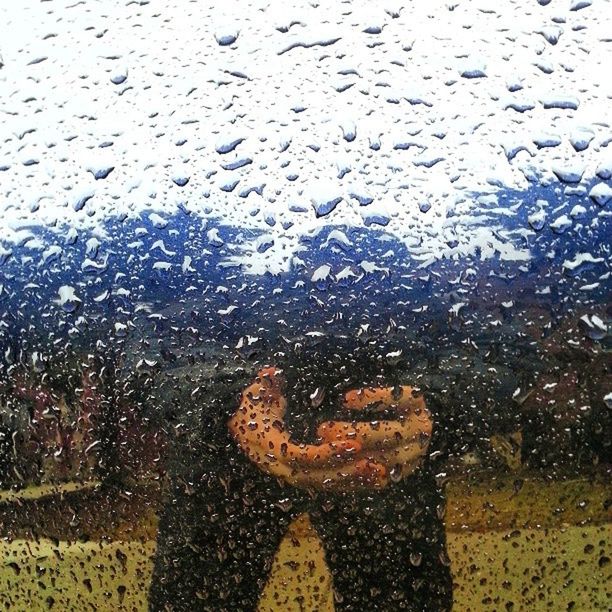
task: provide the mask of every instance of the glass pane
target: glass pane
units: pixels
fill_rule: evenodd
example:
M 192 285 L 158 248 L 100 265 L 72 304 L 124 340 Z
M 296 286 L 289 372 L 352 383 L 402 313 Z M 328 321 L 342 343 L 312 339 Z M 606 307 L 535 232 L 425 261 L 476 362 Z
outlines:
M 607 610 L 610 602 L 610 458 L 612 386 L 610 351 L 610 202 L 612 195 L 609 4 L 587 0 L 508 2 L 284 2 L 19 1 L 0 6 L 0 287 L 0 606 L 11 610 L 368 611 Z

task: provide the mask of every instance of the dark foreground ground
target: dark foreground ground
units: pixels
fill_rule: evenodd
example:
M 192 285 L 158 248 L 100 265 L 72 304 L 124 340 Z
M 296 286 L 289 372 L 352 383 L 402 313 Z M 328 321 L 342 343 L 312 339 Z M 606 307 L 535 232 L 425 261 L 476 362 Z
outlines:
M 587 478 L 553 481 L 525 473 L 453 477 L 446 483 L 447 507 L 445 519 L 454 584 L 455 610 L 606 610 L 610 600 L 612 515 L 610 504 L 609 475 L 603 470 Z M 0 604 L 4 610 L 145 610 L 154 554 L 158 511 L 162 497 L 161 487 L 156 483 L 125 488 L 105 488 L 93 483 L 85 487 L 70 486 L 29 488 L 16 493 L 1 493 Z M 333 610 L 332 580 L 326 568 L 322 548 L 306 514 L 293 523 L 278 552 L 272 574 L 260 603 L 260 610 Z

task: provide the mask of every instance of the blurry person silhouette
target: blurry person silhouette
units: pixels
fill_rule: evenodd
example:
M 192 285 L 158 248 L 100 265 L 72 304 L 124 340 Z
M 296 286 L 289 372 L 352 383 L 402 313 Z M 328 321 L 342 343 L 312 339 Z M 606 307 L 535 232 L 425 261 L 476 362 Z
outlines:
M 164 382 L 174 407 L 194 406 L 185 435 L 171 465 L 172 484 L 161 515 L 150 601 L 150 610 L 255 611 L 277 550 L 292 520 L 306 511 L 323 544 L 326 561 L 332 576 L 336 611 L 444 611 L 452 608 L 452 584 L 443 523 L 444 500 L 428 467 L 432 415 L 428 399 L 411 390 L 402 363 L 388 357 L 393 347 L 375 345 L 349 338 L 326 338 L 317 342 L 291 344 L 258 359 L 251 373 L 241 367 L 206 379 L 190 374 L 187 378 L 169 374 Z

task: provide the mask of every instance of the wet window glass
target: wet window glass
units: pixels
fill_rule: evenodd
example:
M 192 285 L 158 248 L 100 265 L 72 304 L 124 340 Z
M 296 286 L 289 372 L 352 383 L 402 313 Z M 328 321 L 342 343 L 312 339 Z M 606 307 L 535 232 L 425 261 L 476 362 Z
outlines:
M 610 3 L 603 0 L 310 1 L 172 2 L 164 0 L 21 0 L 0 5 L 0 476 L 0 607 L 7 610 L 254 611 L 431 611 L 606 610 L 610 607 L 612 384 L 610 349 L 612 148 Z

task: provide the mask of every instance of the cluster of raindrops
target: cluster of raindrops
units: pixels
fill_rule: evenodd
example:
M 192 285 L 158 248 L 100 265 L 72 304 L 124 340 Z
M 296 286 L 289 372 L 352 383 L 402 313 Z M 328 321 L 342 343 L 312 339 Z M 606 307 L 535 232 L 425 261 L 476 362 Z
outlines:
M 245 4 L 238 13 L 221 14 L 204 4 L 118 2 L 111 20 L 104 6 L 81 2 L 41 9 L 29 1 L 5 7 L 1 98 L 5 119 L 0 134 L 0 174 L 2 178 L 3 249 L 29 241 L 22 228 L 37 222 L 57 228 L 97 227 L 105 218 L 183 211 L 259 232 L 235 257 L 250 272 L 288 270 L 303 234 L 333 224 L 385 229 L 403 240 L 418 261 L 473 254 L 521 262 L 530 255 L 520 235 L 549 225 L 554 231 L 565 232 L 579 215 L 516 199 L 516 207 L 494 207 L 495 192 L 505 189 L 523 190 L 533 182 L 567 193 L 589 194 L 595 206 L 604 208 L 611 197 L 608 110 L 609 84 L 604 77 L 609 36 L 597 5 L 586 2 L 497 3 L 485 0 L 407 5 L 391 0 L 382 3 L 336 2 L 324 6 L 311 2 Z
M 609 576 L 609 498 L 597 476 L 609 466 L 612 381 L 609 353 L 612 172 L 608 32 L 602 0 L 375 2 L 241 2 L 239 11 L 197 2 L 119 0 L 115 3 L 23 0 L 0 7 L 6 34 L 0 42 L 0 341 L 0 490 L 0 502 L 12 510 L 2 532 L 5 567 L 0 569 L 0 602 L 16 606 L 38 591 L 46 607 L 78 605 L 99 594 L 106 604 L 145 607 L 162 489 L 175 487 L 160 540 L 160 567 L 176 533 L 189 533 L 210 517 L 215 538 L 225 525 L 217 512 L 232 500 L 231 520 L 258 507 L 262 526 L 245 518 L 238 534 L 261 538 L 267 511 L 298 512 L 294 489 L 317 498 L 311 481 L 298 479 L 306 452 L 322 453 L 301 434 L 299 419 L 330 408 L 330 389 L 309 380 L 319 375 L 360 376 L 370 365 L 356 361 L 343 369 L 325 358 L 300 362 L 309 401 L 275 419 L 257 390 L 244 394 L 258 368 L 342 339 L 376 348 L 375 365 L 401 372 L 401 384 L 424 396 L 428 416 L 401 450 L 390 444 L 410 412 L 362 424 L 361 446 L 379 434 L 391 491 L 412 473 L 397 458 L 408 457 L 433 488 L 447 486 L 450 518 L 441 504 L 419 501 L 414 520 L 398 527 L 420 539 L 445 520 L 449 548 L 434 555 L 444 568 L 452 564 L 456 600 L 467 609 L 517 609 L 561 602 L 569 609 L 596 609 Z M 317 574 L 316 599 L 325 600 L 332 587 L 319 541 L 316 565 L 294 550 L 286 564 L 300 579 Z M 24 502 L 33 489 L 76 483 L 87 488 L 71 498 Z M 371 540 L 381 560 L 397 553 L 384 540 L 398 526 L 382 514 Z M 232 538 L 219 557 L 257 558 L 259 549 Z M 216 461 L 208 490 L 190 473 L 214 451 Z M 410 550 L 402 567 L 427 572 L 427 551 Z M 586 475 L 591 480 L 578 500 L 564 486 Z M 283 455 L 293 471 L 281 491 L 269 476 L 284 476 Z M 81 567 L 63 564 L 78 537 Z M 138 539 L 143 523 L 148 531 L 140 550 L 120 538 Z M 407 505 L 401 496 L 385 509 L 394 516 Z M 216 587 L 208 577 L 196 596 L 202 599 Z M 341 472 L 322 475 L 325 492 Z M 181 554 L 199 554 L 198 544 L 188 541 Z M 135 512 L 118 517 L 116 499 Z M 535 507 L 535 481 L 546 503 Z M 236 580 L 216 586 L 229 596 Z M 292 594 L 274 590 L 277 606 Z M 475 492 L 469 477 L 489 483 Z M 196 509 L 191 500 L 201 494 L 206 502 Z M 50 541 L 28 530 L 37 524 Z M 237 464 L 247 477 L 233 480 Z M 271 404 L 285 407 L 280 393 Z

